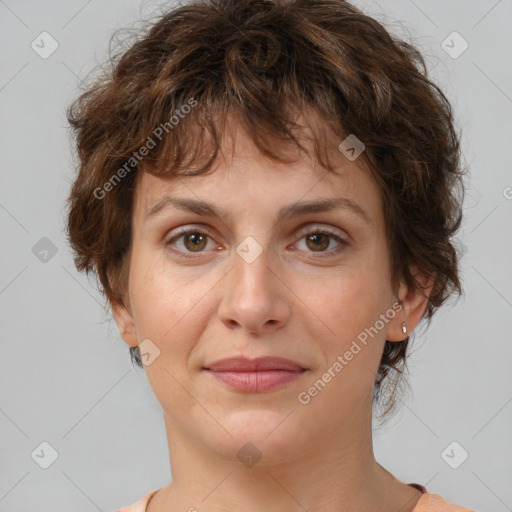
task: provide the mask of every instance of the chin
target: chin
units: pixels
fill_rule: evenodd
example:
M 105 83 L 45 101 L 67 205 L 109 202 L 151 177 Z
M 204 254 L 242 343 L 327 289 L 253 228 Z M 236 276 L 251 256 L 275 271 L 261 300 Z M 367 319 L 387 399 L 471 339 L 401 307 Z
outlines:
M 305 437 L 305 424 L 298 425 L 298 417 L 292 413 L 287 417 L 290 411 L 283 412 L 260 409 L 244 411 L 238 411 L 218 419 L 231 436 L 219 427 L 218 431 L 219 435 L 211 436 L 211 432 L 205 433 L 205 443 L 223 459 L 231 461 L 238 461 L 249 467 L 256 465 L 271 465 L 281 463 L 291 459 L 297 455 L 297 446 L 307 441 Z

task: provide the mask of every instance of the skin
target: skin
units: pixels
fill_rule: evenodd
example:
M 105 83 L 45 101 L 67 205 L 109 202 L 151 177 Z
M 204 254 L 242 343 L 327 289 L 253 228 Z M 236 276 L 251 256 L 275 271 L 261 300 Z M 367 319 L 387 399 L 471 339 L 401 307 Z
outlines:
M 132 237 L 126 306 L 112 302 L 112 310 L 125 343 L 133 347 L 148 338 L 161 352 L 145 369 L 150 385 L 164 412 L 173 482 L 157 492 L 148 505 L 148 512 L 200 510 L 217 511 L 335 511 L 343 510 L 405 512 L 413 510 L 422 493 L 400 481 L 378 464 L 373 455 L 371 421 L 373 384 L 385 342 L 403 340 L 417 325 L 427 305 L 425 298 L 402 283 L 396 294 L 391 288 L 382 201 L 361 157 L 352 162 L 336 149 L 342 138 L 332 136 L 336 173 L 330 173 L 288 146 L 285 153 L 298 159 L 292 166 L 274 162 L 263 157 L 234 118 L 225 151 L 211 175 L 165 179 L 143 173 L 136 187 L 132 225 Z M 258 357 L 265 355 L 282 356 L 299 362 L 309 369 L 294 381 L 277 390 L 260 393 L 239 393 L 212 378 L 202 367 L 213 361 L 232 356 Z M 391 309 L 398 297 L 404 306 L 306 406 L 298 402 L 298 393 L 308 390 L 367 327 L 373 326 L 381 314 Z M 348 197 L 366 211 L 370 224 L 349 209 L 310 213 L 276 222 L 278 209 L 297 202 L 338 197 Z M 145 221 L 144 216 L 163 195 L 207 201 L 227 213 L 222 220 L 169 206 Z M 264 251 L 249 264 L 235 250 L 250 235 Z M 262 456 L 252 468 L 243 464 L 236 455 L 248 441 L 257 447 Z M 190 236 L 179 236 L 178 227 L 191 226 L 208 235 L 196 249 Z M 334 235 L 308 242 L 307 234 L 330 229 Z M 178 257 L 171 249 L 192 255 L 190 259 Z M 408 334 L 402 334 L 401 323 L 407 321 Z M 341 247 L 335 236 L 350 244 Z

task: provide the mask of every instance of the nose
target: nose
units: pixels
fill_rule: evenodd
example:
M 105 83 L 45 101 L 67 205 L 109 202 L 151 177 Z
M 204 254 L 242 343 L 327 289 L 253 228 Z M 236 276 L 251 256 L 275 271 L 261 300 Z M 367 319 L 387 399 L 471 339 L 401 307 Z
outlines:
M 275 262 L 272 267 L 268 252 L 264 250 L 254 261 L 249 262 L 234 252 L 233 267 L 226 277 L 221 288 L 222 297 L 218 312 L 222 322 L 230 329 L 240 329 L 255 334 L 264 334 L 280 329 L 287 323 L 290 316 L 290 291 L 281 278 L 278 266 Z

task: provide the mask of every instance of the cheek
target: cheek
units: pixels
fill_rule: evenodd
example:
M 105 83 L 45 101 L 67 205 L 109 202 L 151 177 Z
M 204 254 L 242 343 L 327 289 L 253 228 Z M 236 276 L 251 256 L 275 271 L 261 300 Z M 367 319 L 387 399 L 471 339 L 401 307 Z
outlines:
M 180 284 L 165 271 L 165 267 L 160 260 L 145 254 L 141 252 L 133 255 L 130 273 L 130 301 L 132 306 L 134 321 L 139 337 L 152 339 L 160 346 L 161 340 L 176 322 L 176 317 L 180 314 L 180 310 L 184 305 L 183 297 L 180 293 Z
M 130 297 L 133 307 L 133 315 L 139 340 L 150 338 L 159 348 L 164 362 L 176 368 L 187 358 L 208 317 L 208 295 L 215 283 L 213 275 L 198 277 L 189 272 L 176 270 L 163 257 L 144 258 L 140 256 L 134 260 L 134 268 L 131 276 L 133 285 L 130 289 Z
M 358 335 L 374 324 L 386 308 L 389 295 L 389 287 L 384 258 L 376 251 L 367 250 L 364 257 L 359 258 L 354 265 L 341 268 L 329 274 L 325 279 L 308 282 L 309 286 L 300 285 L 300 295 L 311 312 L 308 316 L 317 318 L 315 324 L 323 333 L 321 337 L 324 341 L 324 347 L 332 359 L 332 353 L 337 355 L 351 345 L 352 341 L 357 339 Z M 375 337 L 379 339 L 386 334 L 384 330 Z M 378 349 L 379 342 L 372 345 Z M 374 356 L 367 354 L 370 359 Z

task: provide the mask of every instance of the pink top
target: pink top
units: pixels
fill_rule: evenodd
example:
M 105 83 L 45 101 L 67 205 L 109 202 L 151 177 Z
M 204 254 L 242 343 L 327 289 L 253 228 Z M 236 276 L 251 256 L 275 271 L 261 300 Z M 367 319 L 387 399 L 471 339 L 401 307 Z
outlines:
M 475 512 L 474 510 L 453 504 L 443 499 L 440 495 L 427 493 L 426 488 L 418 484 L 408 484 L 417 489 L 421 490 L 423 494 L 412 512 Z M 114 512 L 146 512 L 147 505 L 152 497 L 158 490 L 158 489 L 151 492 L 132 505 L 117 510 Z

